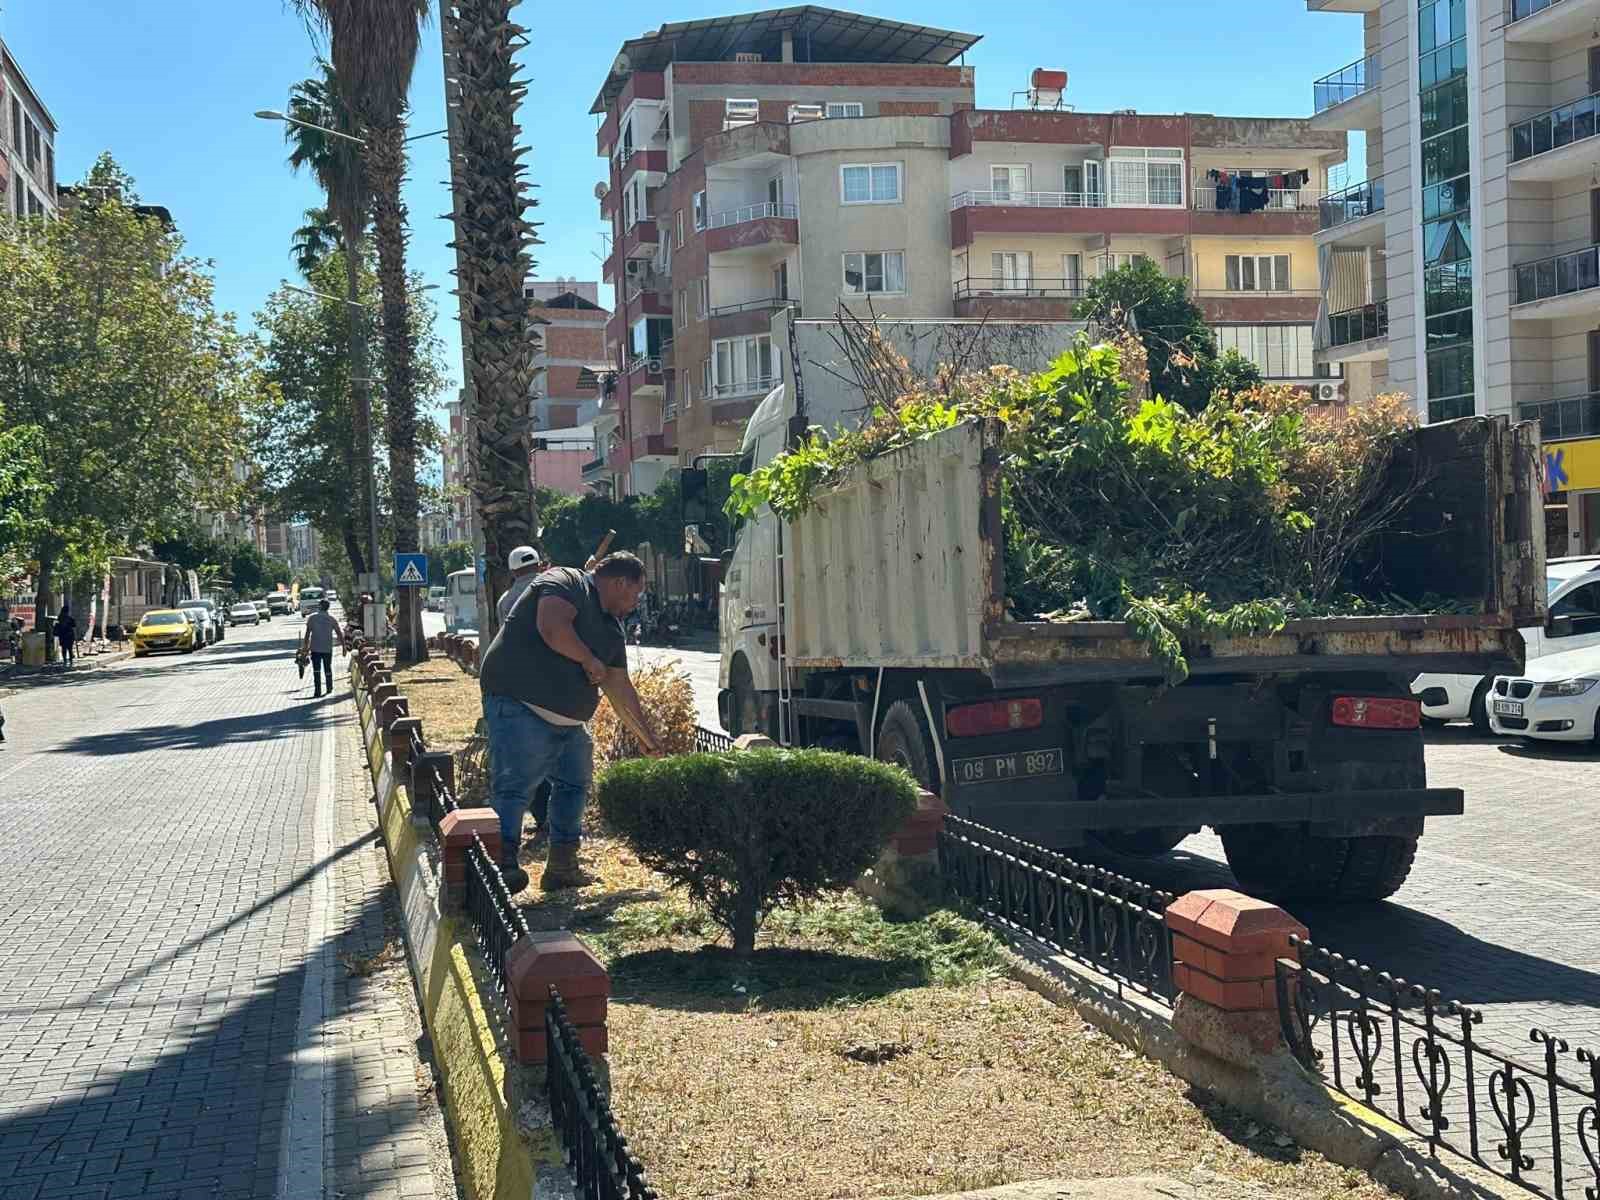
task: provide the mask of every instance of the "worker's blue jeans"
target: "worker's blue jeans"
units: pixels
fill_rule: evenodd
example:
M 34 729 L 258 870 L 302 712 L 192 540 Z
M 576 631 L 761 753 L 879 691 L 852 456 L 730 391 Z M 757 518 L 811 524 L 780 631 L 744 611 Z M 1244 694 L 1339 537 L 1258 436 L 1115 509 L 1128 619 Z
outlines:
M 505 861 L 510 861 L 520 840 L 523 816 L 539 783 L 550 782 L 548 825 L 552 845 L 576 845 L 580 839 L 582 814 L 593 771 L 592 742 L 584 725 L 563 726 L 550 723 L 516 700 L 485 692 L 483 704 L 489 741 L 491 803 L 499 819 Z

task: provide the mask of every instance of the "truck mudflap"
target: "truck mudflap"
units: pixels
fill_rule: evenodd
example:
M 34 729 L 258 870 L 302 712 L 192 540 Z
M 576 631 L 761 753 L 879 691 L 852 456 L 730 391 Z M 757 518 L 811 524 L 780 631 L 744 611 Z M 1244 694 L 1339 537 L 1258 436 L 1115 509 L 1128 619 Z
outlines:
M 1397 818 L 1461 815 L 1464 811 L 1464 791 L 1458 788 L 1409 788 L 1307 793 L 1277 793 L 1226 796 L 1132 797 L 1049 805 L 1048 824 L 1061 831 L 1295 823 L 1340 826 Z M 995 814 L 1003 826 L 1006 802 L 979 803 L 971 807 Z M 1043 816 L 1044 805 L 1026 804 L 1031 816 Z

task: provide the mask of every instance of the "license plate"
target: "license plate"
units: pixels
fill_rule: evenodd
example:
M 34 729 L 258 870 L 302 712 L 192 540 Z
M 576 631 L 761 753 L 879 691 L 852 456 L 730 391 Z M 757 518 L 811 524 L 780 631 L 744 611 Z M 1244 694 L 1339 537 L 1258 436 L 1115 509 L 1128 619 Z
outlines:
M 1494 702 L 1494 710 L 1497 715 L 1520 717 L 1524 716 L 1524 707 L 1521 701 L 1497 699 Z
M 951 765 L 955 784 L 970 785 L 1004 782 L 1016 779 L 1063 774 L 1064 768 L 1064 749 L 1050 748 L 952 760 Z

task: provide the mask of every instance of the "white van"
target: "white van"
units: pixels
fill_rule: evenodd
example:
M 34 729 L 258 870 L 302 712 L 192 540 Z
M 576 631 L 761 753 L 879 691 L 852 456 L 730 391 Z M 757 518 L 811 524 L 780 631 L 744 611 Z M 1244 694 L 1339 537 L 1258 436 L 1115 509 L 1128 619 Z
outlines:
M 325 591 L 319 587 L 303 587 L 298 590 L 299 611 L 302 616 L 307 616 L 318 610 L 320 603 L 325 597 Z
M 442 608 L 445 615 L 447 632 L 457 632 L 476 629 L 478 617 L 477 604 L 477 579 L 475 569 L 468 568 L 451 573 L 447 576 Z

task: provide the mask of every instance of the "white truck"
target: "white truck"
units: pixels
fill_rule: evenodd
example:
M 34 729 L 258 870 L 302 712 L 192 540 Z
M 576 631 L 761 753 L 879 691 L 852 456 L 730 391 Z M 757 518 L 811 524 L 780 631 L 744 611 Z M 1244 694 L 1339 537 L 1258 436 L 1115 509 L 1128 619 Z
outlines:
M 1420 672 L 1493 673 L 1523 660 L 1520 626 L 1544 624 L 1546 595 L 1537 427 L 1493 417 L 1420 428 L 1412 451 L 1426 462 L 1430 479 L 1381 548 L 1386 574 L 1478 610 L 1472 614 L 1300 619 L 1271 635 L 1220 638 L 1187 648 L 1191 678 L 1170 688 L 1146 648 L 1121 622 L 1014 622 L 1006 612 L 996 424 L 971 422 L 871 461 L 792 523 L 765 510 L 739 528 L 723 564 L 719 710 L 728 732 L 768 732 L 784 743 L 857 751 L 901 764 L 956 813 L 1052 849 L 1095 842 L 1128 854 L 1162 854 L 1205 825 L 1218 830 L 1239 883 L 1256 894 L 1374 900 L 1392 894 L 1406 878 L 1426 818 L 1463 813 L 1461 789 L 1427 787 L 1419 711 L 1408 684 Z M 773 459 L 803 423 L 833 427 L 841 414 L 812 412 L 797 422 L 781 384 L 757 407 L 743 435 L 741 470 Z

